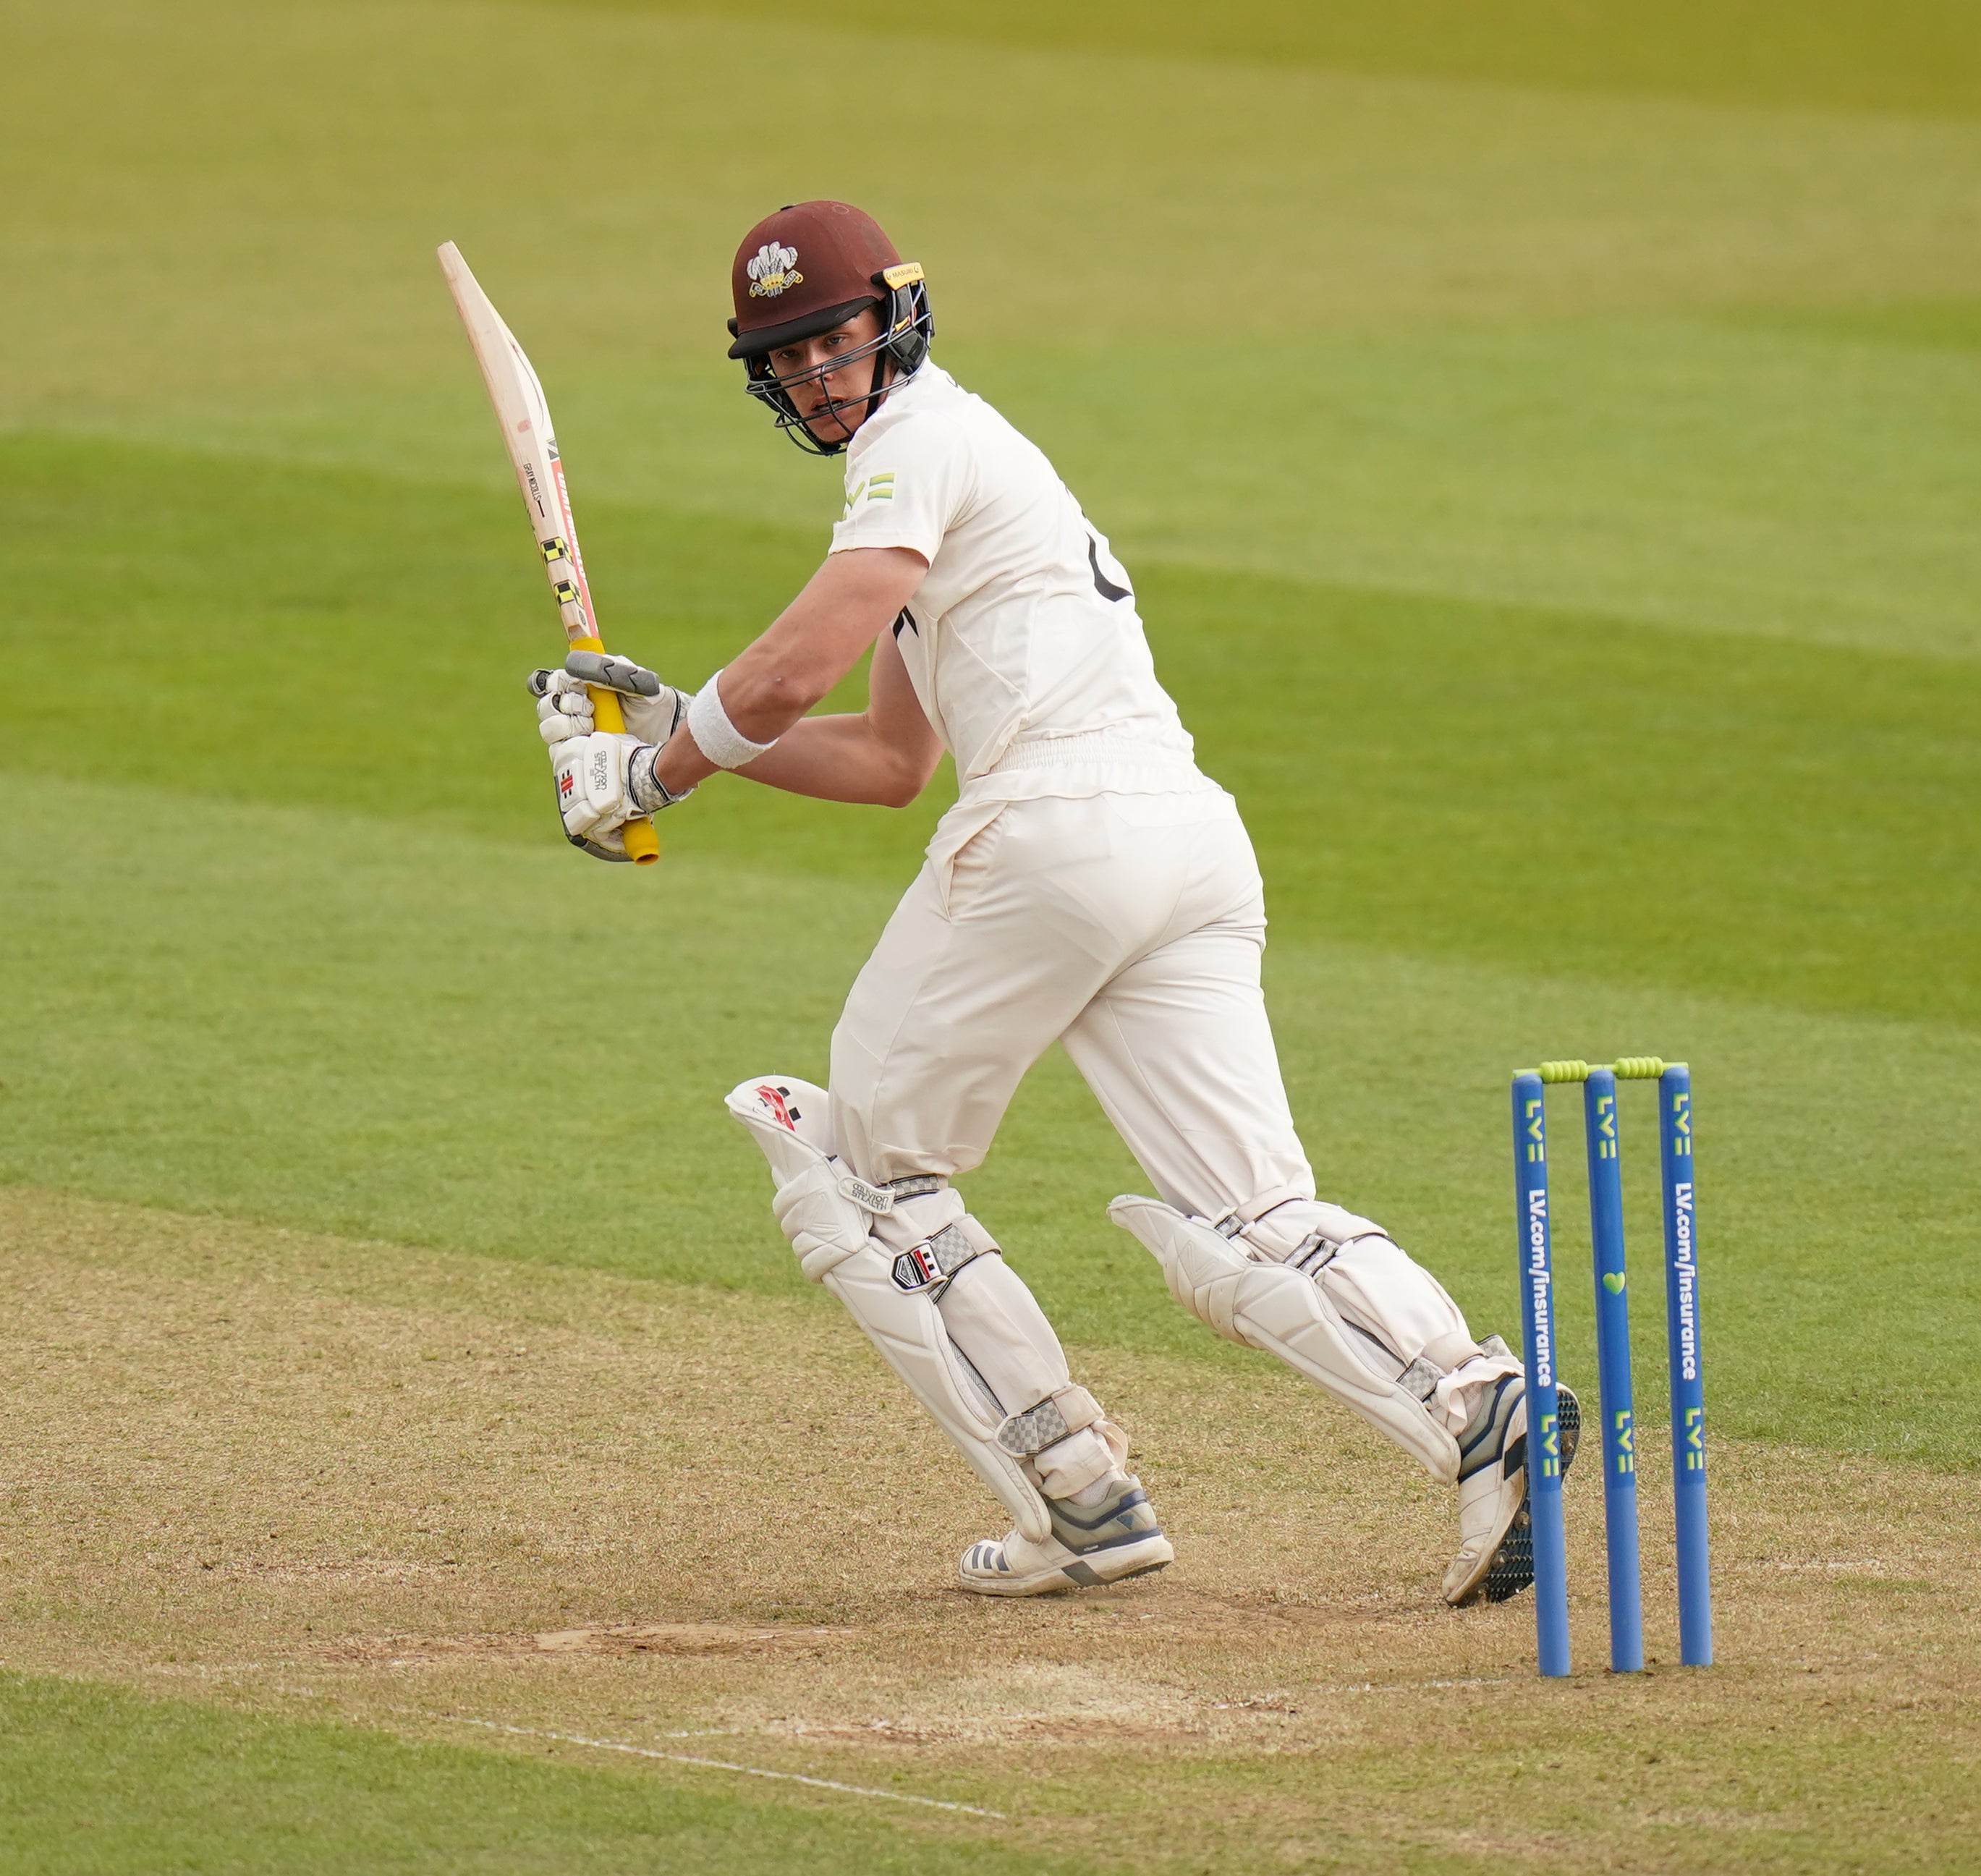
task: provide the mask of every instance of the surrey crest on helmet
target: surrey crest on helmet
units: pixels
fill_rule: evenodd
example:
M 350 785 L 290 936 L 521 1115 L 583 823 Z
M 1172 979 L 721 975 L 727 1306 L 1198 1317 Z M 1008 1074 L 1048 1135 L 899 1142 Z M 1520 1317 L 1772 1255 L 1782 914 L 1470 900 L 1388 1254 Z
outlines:
M 751 283 L 747 291 L 752 298 L 774 298 L 803 283 L 804 275 L 797 270 L 797 254 L 795 248 L 774 241 L 764 244 L 747 264 L 746 271 Z

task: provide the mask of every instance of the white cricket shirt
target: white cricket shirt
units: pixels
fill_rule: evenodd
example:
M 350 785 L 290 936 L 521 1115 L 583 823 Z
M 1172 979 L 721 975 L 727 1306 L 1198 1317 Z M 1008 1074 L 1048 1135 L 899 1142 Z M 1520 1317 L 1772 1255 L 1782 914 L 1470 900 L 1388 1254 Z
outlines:
M 1195 767 L 1192 742 L 1157 677 L 1127 574 L 1044 454 L 989 405 L 930 361 L 861 425 L 847 448 L 844 517 L 834 527 L 831 550 L 903 547 L 923 555 L 930 570 L 893 630 L 921 707 L 955 760 L 962 796 L 938 847 L 960 846 L 985 817 L 967 810 L 1020 799 L 1213 788 Z

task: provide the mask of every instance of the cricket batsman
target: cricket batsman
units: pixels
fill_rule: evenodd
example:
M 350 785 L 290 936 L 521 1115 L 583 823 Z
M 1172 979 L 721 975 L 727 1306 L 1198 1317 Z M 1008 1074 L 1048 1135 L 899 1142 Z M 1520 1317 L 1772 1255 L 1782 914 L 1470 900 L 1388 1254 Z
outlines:
M 1117 1198 L 1109 1215 L 1154 1254 L 1177 1301 L 1219 1334 L 1283 1359 L 1455 1488 L 1458 1543 L 1442 1585 L 1450 1604 L 1506 1598 L 1532 1581 L 1525 1479 L 1529 1435 L 1521 1364 L 1497 1335 L 1478 1341 L 1445 1289 L 1371 1220 L 1322 1199 L 1293 1126 L 1260 983 L 1266 922 L 1260 870 L 1234 798 L 1199 770 L 1177 706 L 1157 680 L 1128 573 L 1038 449 L 933 361 L 927 284 L 870 216 L 841 201 L 787 205 L 748 231 L 734 261 L 731 357 L 782 432 L 807 452 L 844 460 L 844 509 L 824 562 L 781 614 L 691 697 L 611 660 L 629 733 L 596 732 L 585 687 L 571 671 L 534 677 L 567 836 L 600 857 L 619 857 L 618 827 L 671 808 L 718 770 L 824 800 L 905 806 L 949 751 L 961 790 L 851 993 L 831 1040 L 829 1091 L 782 1074 L 746 1081 L 728 1101 L 771 1163 L 776 1216 L 808 1276 L 834 1293 L 1009 1513 L 1009 1532 L 971 1545 L 957 1566 L 964 1590 L 1009 1597 L 1104 1584 L 1163 1568 L 1174 1556 L 1117 1424 L 1070 1373 L 1053 1326 L 951 1181 L 981 1163 L 1021 1076 L 1059 1039 L 1159 1196 Z M 860 714 L 807 715 L 871 647 L 868 704 Z M 1576 1406 L 1563 1389 L 1562 1445 L 1572 1445 Z

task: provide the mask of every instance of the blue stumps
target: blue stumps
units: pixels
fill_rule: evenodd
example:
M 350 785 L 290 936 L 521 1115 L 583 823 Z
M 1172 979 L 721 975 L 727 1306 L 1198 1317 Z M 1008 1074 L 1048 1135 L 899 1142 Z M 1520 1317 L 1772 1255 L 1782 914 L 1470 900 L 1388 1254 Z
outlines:
M 1565 1677 L 1570 1671 L 1564 1527 L 1562 1499 L 1543 1085 L 1538 1073 L 1517 1075 L 1512 1083 L 1512 1108 L 1528 1428 L 1527 1473 L 1540 1672 L 1544 1676 Z
M 1592 1238 L 1600 1404 L 1600 1449 L 1603 1473 L 1611 1667 L 1613 1671 L 1636 1672 L 1643 1668 L 1634 1427 L 1616 1077 L 1608 1067 L 1591 1067 L 1583 1085 Z
M 1550 1083 L 1582 1083 L 1593 1263 L 1600 1464 L 1603 1475 L 1611 1669 L 1639 1672 L 1644 1668 L 1634 1419 L 1624 1237 L 1617 1084 L 1623 1080 L 1656 1083 L 1664 1237 L 1681 1662 L 1701 1667 L 1713 1661 L 1706 1487 L 1704 1422 L 1689 1069 L 1654 1056 L 1631 1056 L 1594 1066 L 1580 1059 L 1548 1060 L 1513 1075 L 1512 1093 L 1520 1265 L 1530 1432 L 1528 1481 L 1540 1673 L 1556 1677 L 1570 1672 L 1555 1299 L 1552 1277 L 1544 1089 Z
M 1713 1658 L 1706 1503 L 1704 1412 L 1693 1196 L 1690 1076 L 1684 1065 L 1666 1067 L 1658 1082 L 1671 1417 L 1673 1437 L 1681 1662 L 1688 1665 L 1710 1665 Z

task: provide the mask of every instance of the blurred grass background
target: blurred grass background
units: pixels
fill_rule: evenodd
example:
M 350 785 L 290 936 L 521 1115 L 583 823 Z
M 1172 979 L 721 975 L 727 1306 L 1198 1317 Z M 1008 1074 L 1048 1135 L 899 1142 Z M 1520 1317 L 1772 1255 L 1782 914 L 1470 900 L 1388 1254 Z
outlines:
M 1210 9 L 1179 0 L 1094 0 L 1078 8 L 1024 0 L 984 7 L 961 0 L 855 0 L 841 17 L 877 31 L 1019 45 L 1159 52 L 1196 60 L 1227 59 L 1613 91 L 1648 91 L 1719 99 L 1959 114 L 1981 107 L 1981 53 L 1970 9 L 1953 0 L 1250 0 L 1244 5 Z M 816 15 L 798 0 L 749 0 L 725 8 L 654 8 L 650 0 L 627 0 L 638 11 L 694 11 L 801 22 Z

